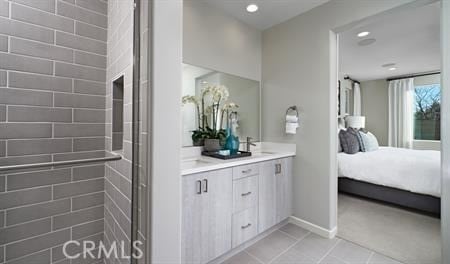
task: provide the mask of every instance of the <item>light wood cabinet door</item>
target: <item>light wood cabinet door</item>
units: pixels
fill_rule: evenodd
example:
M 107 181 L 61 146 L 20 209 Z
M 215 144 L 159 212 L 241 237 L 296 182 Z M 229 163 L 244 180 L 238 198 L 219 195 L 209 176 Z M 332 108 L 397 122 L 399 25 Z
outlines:
M 183 177 L 182 192 L 183 192 L 182 209 L 182 263 L 186 263 L 199 264 L 206 263 L 231 250 L 231 244 L 232 234 L 231 230 L 232 216 L 232 169 L 220 170 L 186 176 Z
M 210 261 L 231 250 L 232 242 L 232 232 L 231 228 L 232 222 L 232 209 L 233 201 L 232 178 L 232 169 L 231 168 L 211 172 L 208 176 L 207 181 L 208 186 L 207 187 L 207 206 L 208 224 L 204 227 L 208 228 L 207 245 L 208 256 L 207 261 Z
M 276 189 L 275 166 L 275 161 L 268 161 L 260 164 L 259 186 L 258 217 L 258 232 L 260 233 L 265 231 L 273 226 L 277 223 L 276 220 Z
M 207 201 L 206 197 L 203 193 L 202 185 L 204 181 L 208 177 L 208 173 L 201 173 L 182 177 L 182 184 L 182 263 L 190 263 L 195 264 L 205 263 L 208 258 L 208 251 L 206 250 L 208 241 L 208 230 L 206 227 L 208 226 Z
M 282 221 L 291 216 L 292 210 L 292 158 L 286 158 L 279 160 L 275 161 L 275 165 L 276 191 L 276 222 L 278 223 Z

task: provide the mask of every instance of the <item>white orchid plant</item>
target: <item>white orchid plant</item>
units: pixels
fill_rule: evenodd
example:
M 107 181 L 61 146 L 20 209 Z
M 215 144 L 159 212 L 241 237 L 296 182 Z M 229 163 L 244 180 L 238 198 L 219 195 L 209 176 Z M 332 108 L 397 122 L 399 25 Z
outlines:
M 199 98 L 191 95 L 187 95 L 182 98 L 183 105 L 190 104 L 194 104 L 196 108 L 199 128 L 193 132 L 192 138 L 194 142 L 199 142 L 205 139 L 218 139 L 223 143 L 226 137 L 226 132 L 223 126 L 224 114 L 234 110 L 238 108 L 236 104 L 228 101 L 229 96 L 229 92 L 226 86 L 216 84 L 204 83 Z M 211 124 L 208 122 L 211 121 Z

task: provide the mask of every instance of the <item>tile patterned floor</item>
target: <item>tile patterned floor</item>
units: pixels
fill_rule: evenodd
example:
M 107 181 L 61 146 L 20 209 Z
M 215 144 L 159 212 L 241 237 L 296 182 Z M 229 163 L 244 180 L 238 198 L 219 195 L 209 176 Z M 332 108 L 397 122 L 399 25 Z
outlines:
M 360 246 L 339 238 L 329 239 L 323 238 L 297 226 L 292 224 L 287 224 L 238 254 L 223 262 L 223 264 L 322 264 L 403 264 Z

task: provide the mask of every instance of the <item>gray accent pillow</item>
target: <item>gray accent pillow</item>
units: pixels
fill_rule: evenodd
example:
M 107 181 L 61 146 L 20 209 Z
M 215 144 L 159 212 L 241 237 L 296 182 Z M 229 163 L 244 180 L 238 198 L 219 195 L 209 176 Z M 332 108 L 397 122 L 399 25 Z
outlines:
M 339 134 L 341 130 L 345 130 L 343 129 L 339 129 L 337 135 L 338 133 L 338 153 L 342 152 L 343 151 L 342 146 L 340 140 Z
M 366 131 L 359 131 L 359 134 L 361 138 L 363 143 L 364 149 L 363 151 L 366 152 L 374 151 L 379 149 L 379 144 L 377 138 L 370 132 Z
M 365 148 L 363 137 L 361 133 L 363 133 L 364 130 L 360 129 L 361 130 L 357 130 L 356 133 L 361 152 L 366 152 L 366 146 Z
M 341 130 L 339 133 L 339 138 L 342 146 L 343 152 L 344 152 L 348 154 L 355 154 L 359 152 L 360 150 L 360 144 L 358 138 L 358 134 L 359 134 L 357 130 L 350 128 L 346 129 L 348 130 Z

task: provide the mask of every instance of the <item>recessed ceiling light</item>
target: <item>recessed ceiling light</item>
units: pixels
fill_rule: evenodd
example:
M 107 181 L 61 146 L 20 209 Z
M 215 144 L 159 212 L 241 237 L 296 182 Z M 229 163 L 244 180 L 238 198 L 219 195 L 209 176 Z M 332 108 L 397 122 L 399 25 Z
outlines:
M 357 34 L 358 37 L 364 37 L 369 35 L 371 33 L 367 31 L 364 31 Z
M 396 63 L 388 63 L 381 66 L 384 68 L 388 68 L 392 67 L 396 65 Z
M 246 8 L 246 10 L 250 13 L 256 12 L 258 10 L 258 6 L 255 4 L 249 4 Z
M 392 67 L 388 69 L 391 71 L 397 70 L 397 68 L 396 67 Z
M 376 39 L 372 38 L 367 38 L 369 39 L 364 39 L 358 42 L 358 45 L 361 46 L 367 46 L 372 44 L 376 42 Z

